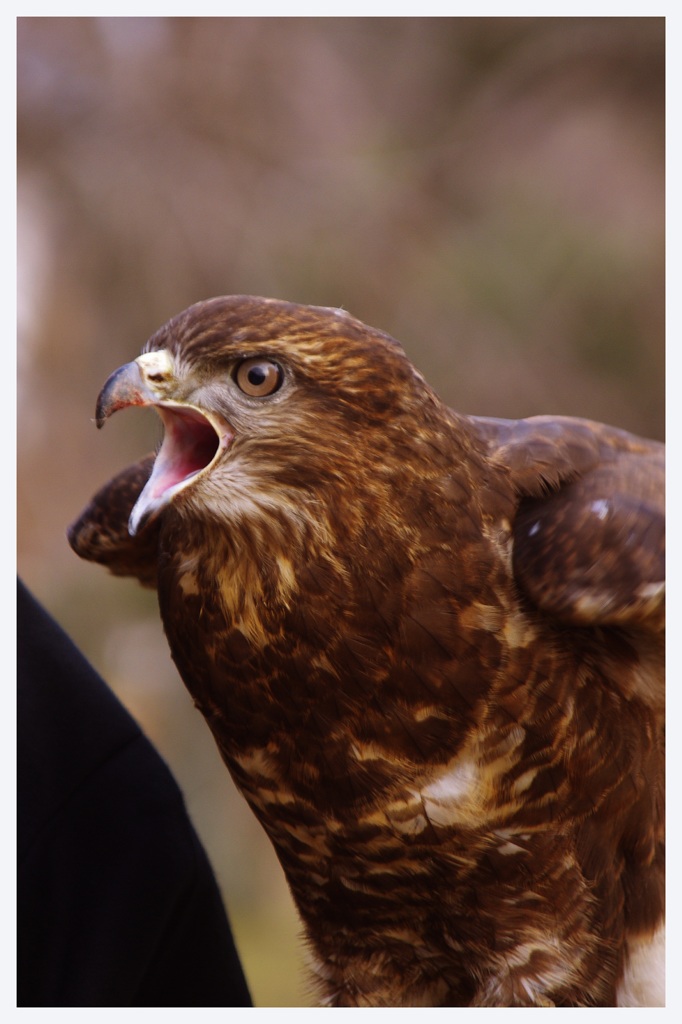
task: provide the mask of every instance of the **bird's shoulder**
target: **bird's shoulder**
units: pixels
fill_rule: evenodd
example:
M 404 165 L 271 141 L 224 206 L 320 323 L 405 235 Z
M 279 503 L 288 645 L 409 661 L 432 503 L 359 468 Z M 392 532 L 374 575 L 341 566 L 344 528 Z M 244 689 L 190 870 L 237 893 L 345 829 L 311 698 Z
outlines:
M 489 460 L 507 473 L 518 500 L 513 527 L 513 568 L 516 581 L 528 599 L 542 611 L 574 625 L 612 625 L 661 631 L 664 613 L 665 530 L 664 445 L 658 442 L 640 438 L 622 430 L 580 418 L 540 416 L 518 421 L 475 419 L 475 429 L 487 447 Z

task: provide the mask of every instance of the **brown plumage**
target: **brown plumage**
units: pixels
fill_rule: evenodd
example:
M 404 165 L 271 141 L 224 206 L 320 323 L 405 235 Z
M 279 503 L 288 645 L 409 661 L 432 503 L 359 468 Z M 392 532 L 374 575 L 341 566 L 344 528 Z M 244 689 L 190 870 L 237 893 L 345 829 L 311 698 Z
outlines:
M 516 422 L 460 416 L 444 406 L 391 338 L 338 311 L 250 297 L 227 297 L 196 304 L 154 334 L 140 357 L 111 376 L 98 401 L 98 422 L 125 405 L 155 405 L 166 427 L 160 453 L 123 472 L 98 493 L 68 535 L 77 554 L 158 587 L 161 615 L 175 661 L 235 780 L 276 847 L 309 939 L 321 1001 L 330 1005 L 656 1005 L 663 1000 L 663 446 L 594 422 L 543 416 Z

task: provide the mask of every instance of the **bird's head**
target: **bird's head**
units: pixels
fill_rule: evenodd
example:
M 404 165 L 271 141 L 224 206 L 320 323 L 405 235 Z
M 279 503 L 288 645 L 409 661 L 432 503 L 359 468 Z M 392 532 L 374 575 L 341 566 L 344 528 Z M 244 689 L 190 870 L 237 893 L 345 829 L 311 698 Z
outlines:
M 424 420 L 425 406 L 434 409 L 435 397 L 392 338 L 359 322 L 340 309 L 305 306 L 256 297 L 233 296 L 203 301 L 180 313 L 151 337 L 141 356 L 112 373 L 99 396 L 97 406 L 98 427 L 116 410 L 132 406 L 154 406 L 163 422 L 164 436 L 150 477 L 132 511 L 128 528 L 133 535 L 172 502 L 182 513 L 200 507 L 202 515 L 212 512 L 224 519 L 281 501 L 319 500 L 320 489 L 342 480 L 357 485 L 364 474 L 376 481 L 390 446 L 405 444 Z

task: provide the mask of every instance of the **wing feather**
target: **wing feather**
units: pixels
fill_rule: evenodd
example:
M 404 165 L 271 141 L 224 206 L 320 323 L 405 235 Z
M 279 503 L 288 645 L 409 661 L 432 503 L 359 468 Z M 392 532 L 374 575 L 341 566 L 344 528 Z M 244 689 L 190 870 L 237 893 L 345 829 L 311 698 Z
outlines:
M 158 524 L 154 520 L 133 537 L 128 532 L 128 522 L 132 508 L 150 476 L 155 459 L 154 452 L 120 472 L 97 492 L 80 516 L 68 529 L 67 534 L 70 545 L 81 558 L 104 565 L 115 575 L 136 577 L 142 585 L 155 588 L 157 581 L 158 543 Z
M 663 628 L 665 591 L 665 497 L 663 445 L 600 424 L 567 418 L 538 417 L 519 421 L 480 421 L 491 446 L 493 461 L 508 468 L 520 500 L 514 527 L 514 574 L 523 592 L 542 610 L 570 623 L 582 625 L 617 625 L 658 630 Z

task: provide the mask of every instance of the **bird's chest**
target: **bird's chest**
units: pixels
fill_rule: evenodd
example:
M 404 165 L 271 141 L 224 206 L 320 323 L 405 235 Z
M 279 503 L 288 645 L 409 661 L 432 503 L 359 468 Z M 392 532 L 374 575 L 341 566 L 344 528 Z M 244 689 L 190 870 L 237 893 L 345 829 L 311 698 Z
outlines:
M 467 592 L 453 585 L 450 571 L 434 557 L 414 564 L 391 589 L 372 579 L 351 592 L 332 574 L 291 573 L 287 590 L 284 567 L 275 576 L 236 574 L 220 562 L 197 562 L 185 555 L 173 562 L 162 597 L 162 613 L 177 666 L 210 726 L 229 769 L 275 846 L 316 954 L 322 987 L 332 1005 L 448 1005 L 468 1003 L 475 995 L 468 961 L 502 942 L 502 960 L 517 941 L 517 922 L 501 937 L 502 910 L 522 898 L 527 880 L 536 874 L 528 828 L 518 820 L 523 796 L 545 767 L 538 755 L 525 767 L 526 717 L 534 715 L 533 691 L 558 708 L 564 704 L 551 669 L 533 655 L 536 628 L 513 602 L 501 541 L 499 554 L 493 544 L 477 553 L 478 584 Z M 556 945 L 553 879 L 548 879 L 544 895 L 549 915 L 538 927 Z M 553 785 L 560 781 L 557 766 L 550 763 Z M 499 705 L 502 718 L 493 723 L 491 709 Z M 493 957 L 486 970 L 495 978 Z M 537 942 L 531 928 L 526 944 Z
M 175 541 L 160 572 L 160 606 L 173 657 L 187 686 L 212 727 L 224 755 L 248 759 L 254 751 L 266 752 L 268 762 L 278 761 L 300 793 L 334 787 L 333 805 L 352 803 L 369 789 L 374 792 L 395 781 L 395 773 L 409 776 L 414 763 L 438 764 L 448 759 L 476 720 L 512 651 L 529 643 L 533 633 L 516 607 L 510 579 L 508 527 L 503 523 L 460 549 L 434 545 L 407 559 L 399 552 L 388 558 L 381 544 L 366 545 L 366 563 L 351 570 L 337 560 L 268 553 L 261 559 L 230 557 L 206 545 L 192 549 Z M 475 586 L 471 582 L 471 564 L 476 567 Z

